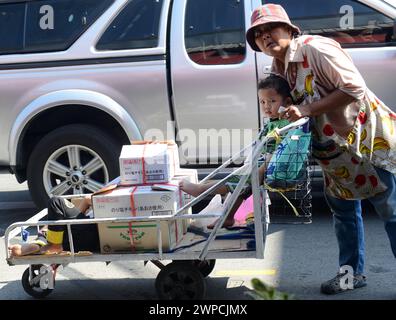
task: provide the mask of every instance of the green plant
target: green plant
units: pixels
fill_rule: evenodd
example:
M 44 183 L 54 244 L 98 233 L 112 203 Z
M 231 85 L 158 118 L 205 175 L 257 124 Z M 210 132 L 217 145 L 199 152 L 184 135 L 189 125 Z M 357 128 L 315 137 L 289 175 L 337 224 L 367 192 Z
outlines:
M 263 282 L 257 278 L 253 278 L 251 281 L 254 291 L 255 292 L 247 292 L 248 295 L 252 297 L 256 300 L 293 300 L 294 296 L 288 293 L 286 293 L 278 291 L 273 287 L 267 285 Z

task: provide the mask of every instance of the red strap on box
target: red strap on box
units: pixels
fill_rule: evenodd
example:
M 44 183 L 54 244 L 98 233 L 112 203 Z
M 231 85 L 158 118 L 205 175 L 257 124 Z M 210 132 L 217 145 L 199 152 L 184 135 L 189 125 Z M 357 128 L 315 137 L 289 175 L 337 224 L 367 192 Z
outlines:
M 138 187 L 137 185 L 132 188 L 130 197 L 131 209 L 132 216 L 136 217 L 136 210 L 134 198 L 134 194 Z M 130 236 L 131 244 L 131 248 L 132 252 L 136 253 L 136 250 L 133 239 L 132 232 L 132 222 L 129 222 L 129 230 L 131 237 Z M 182 200 L 182 192 L 180 188 L 179 189 L 179 203 L 180 209 L 183 205 Z M 176 243 L 179 239 L 178 234 L 178 227 L 177 220 L 173 220 L 175 221 Z M 167 183 L 157 183 L 157 185 L 164 185 L 176 187 L 180 187 L 178 185 Z
M 148 144 L 166 144 L 167 146 L 171 146 L 175 145 L 176 147 L 176 153 L 178 156 L 178 149 L 177 145 L 173 140 L 169 140 L 161 141 L 154 140 L 148 141 L 144 140 L 142 141 L 131 141 L 132 146 L 133 145 L 142 145 L 144 146 L 143 153 L 142 161 L 143 179 L 143 184 L 147 184 L 145 170 L 144 157 L 145 149 Z M 174 150 L 172 150 L 173 156 L 173 163 L 170 165 L 173 165 L 174 171 L 175 173 L 177 169 L 176 166 L 175 155 Z
M 147 182 L 146 174 L 145 169 L 145 153 L 147 144 L 144 144 L 143 151 L 142 160 L 141 158 L 142 164 L 143 180 L 143 184 L 146 184 Z
M 134 197 L 134 193 L 137 189 L 137 186 L 136 186 L 132 189 L 130 197 L 131 208 L 131 212 L 133 217 L 136 217 L 136 211 Z M 129 223 L 128 222 L 130 235 L 131 249 L 134 254 L 136 251 L 136 250 L 133 238 L 132 227 L 132 222 L 130 222 Z

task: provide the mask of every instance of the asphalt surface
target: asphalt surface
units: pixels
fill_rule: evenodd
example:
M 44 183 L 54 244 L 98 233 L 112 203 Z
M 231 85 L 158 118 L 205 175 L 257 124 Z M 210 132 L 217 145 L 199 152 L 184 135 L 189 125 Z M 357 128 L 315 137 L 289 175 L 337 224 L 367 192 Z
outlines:
M 258 278 L 284 292 L 293 294 L 295 298 L 302 300 L 396 300 L 396 264 L 382 223 L 377 217 L 370 206 L 366 205 L 364 214 L 366 245 L 366 274 L 368 278 L 368 286 L 334 296 L 321 295 L 319 291 L 320 283 L 335 275 L 338 267 L 337 260 L 338 251 L 330 213 L 321 197 L 315 197 L 313 204 L 313 223 L 301 225 L 271 224 L 268 233 L 264 260 L 249 259 L 217 260 L 215 268 L 206 281 L 207 290 L 206 295 L 207 300 L 238 300 L 251 299 L 246 293 L 251 291 L 251 278 Z M 98 262 L 71 264 L 57 275 L 55 290 L 46 299 L 66 299 L 91 300 L 110 299 L 121 300 L 125 299 L 150 300 L 157 299 L 154 285 L 159 269 L 150 263 L 145 266 L 139 262 L 118 262 L 107 265 Z M 2 237 L 7 226 L 13 222 L 26 220 L 36 212 L 25 184 L 19 186 L 11 175 L 0 175 L 0 237 Z M 25 293 L 21 285 L 21 275 L 27 266 L 8 266 L 5 260 L 4 238 L 0 238 L 0 300 L 28 300 L 33 299 Z

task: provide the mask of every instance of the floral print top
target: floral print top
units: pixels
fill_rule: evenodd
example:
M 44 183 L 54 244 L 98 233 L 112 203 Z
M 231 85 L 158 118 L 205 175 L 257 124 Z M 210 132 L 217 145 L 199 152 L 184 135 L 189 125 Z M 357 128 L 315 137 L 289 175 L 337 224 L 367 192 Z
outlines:
M 344 199 L 363 199 L 371 197 L 388 189 L 381 181 L 375 169 L 375 166 L 396 174 L 396 114 L 381 101 L 368 89 L 364 81 L 349 55 L 344 51 L 336 41 L 324 37 L 306 35 L 293 39 L 286 54 L 285 64 L 274 58 L 272 71 L 284 75 L 290 84 L 295 105 L 310 104 L 338 89 L 355 98 L 355 101 L 344 108 L 335 106 L 334 111 L 313 117 L 313 155 L 323 170 L 326 192 L 333 197 Z

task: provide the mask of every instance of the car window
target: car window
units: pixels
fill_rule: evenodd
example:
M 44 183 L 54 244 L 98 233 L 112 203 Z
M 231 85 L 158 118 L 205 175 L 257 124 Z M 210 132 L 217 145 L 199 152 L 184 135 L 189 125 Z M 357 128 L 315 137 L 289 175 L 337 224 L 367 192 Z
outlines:
M 160 19 L 163 0 L 135 0 L 129 2 L 126 6 L 110 25 L 96 45 L 97 50 L 121 50 L 128 49 L 149 48 L 158 46 L 159 28 Z
M 113 0 L 53 0 L 51 1 L 35 1 L 27 3 L 26 12 L 24 50 L 26 52 L 34 52 L 66 50 L 85 30 L 109 7 Z
M 0 7 L 0 54 L 13 53 L 22 50 L 23 46 L 23 42 L 25 9 L 25 6 L 22 2 L 17 4 L 1 4 Z
M 334 0 L 330 1 L 310 0 L 290 1 L 282 0 L 273 0 L 269 1 L 262 1 L 264 4 L 268 2 L 281 4 L 285 9 L 289 15 L 292 22 L 299 26 L 304 34 L 320 35 L 332 38 L 341 43 L 343 47 L 356 47 L 394 44 L 395 39 L 394 34 L 394 21 L 390 18 L 375 10 L 357 1 L 349 0 Z
M 0 46 L 0 54 L 13 53 L 22 53 L 41 52 L 65 50 L 72 45 L 78 38 L 110 5 L 115 0 L 48 0 L 46 1 L 35 1 L 23 2 L 15 4 L 0 4 L 0 33 L 1 37 Z
M 243 61 L 246 54 L 245 33 L 244 10 L 243 1 L 237 0 L 200 0 L 198 1 L 192 0 L 187 1 L 185 21 L 185 42 L 186 50 L 191 60 L 199 64 L 206 65 L 231 64 L 236 64 Z

